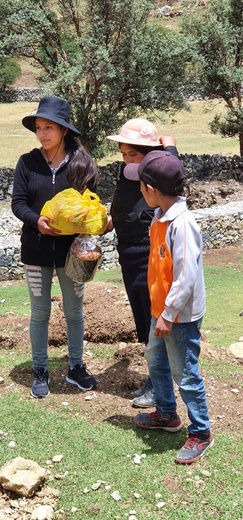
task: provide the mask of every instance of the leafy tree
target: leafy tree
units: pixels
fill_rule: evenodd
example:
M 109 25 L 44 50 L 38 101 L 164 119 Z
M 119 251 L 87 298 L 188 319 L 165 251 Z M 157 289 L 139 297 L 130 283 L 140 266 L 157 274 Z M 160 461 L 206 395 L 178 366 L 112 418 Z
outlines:
M 156 115 L 156 111 L 174 111 L 183 107 L 185 103 L 182 87 L 185 75 L 185 67 L 188 57 L 186 45 L 178 34 L 162 29 L 158 25 L 153 17 L 153 10 L 158 2 L 143 0 L 55 0 L 0 0 L 0 19 L 3 37 L 3 46 L 14 54 L 32 59 L 42 69 L 41 80 L 46 84 L 48 92 L 65 97 L 70 102 L 74 122 L 81 132 L 81 140 L 97 158 L 105 155 L 107 143 L 106 135 L 117 130 L 126 119 L 145 113 Z
M 196 67 L 190 69 L 190 80 L 195 92 L 200 93 L 204 99 L 222 99 L 226 102 L 227 112 L 225 118 L 217 114 L 210 125 L 212 133 L 219 133 L 223 136 L 239 136 L 240 155 L 243 156 L 243 110 L 242 105 L 243 83 L 243 4 L 242 0 L 214 0 L 200 13 L 184 18 L 182 24 L 182 30 L 187 39 L 193 54 L 193 61 Z
M 3 91 L 14 83 L 14 82 L 21 74 L 21 68 L 17 60 L 13 58 L 4 57 L 0 57 L 0 91 Z

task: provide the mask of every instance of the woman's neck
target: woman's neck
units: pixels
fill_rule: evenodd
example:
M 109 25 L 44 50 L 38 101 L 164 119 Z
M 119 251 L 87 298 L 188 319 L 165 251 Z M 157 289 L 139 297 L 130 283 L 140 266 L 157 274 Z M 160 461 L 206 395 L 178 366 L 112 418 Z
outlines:
M 55 168 L 59 166 L 60 164 L 64 159 L 66 155 L 66 151 L 65 148 L 64 143 L 61 143 L 61 147 L 60 145 L 52 150 L 48 150 L 48 152 L 45 148 L 41 147 L 41 152 L 45 160 L 50 167 L 51 168 Z

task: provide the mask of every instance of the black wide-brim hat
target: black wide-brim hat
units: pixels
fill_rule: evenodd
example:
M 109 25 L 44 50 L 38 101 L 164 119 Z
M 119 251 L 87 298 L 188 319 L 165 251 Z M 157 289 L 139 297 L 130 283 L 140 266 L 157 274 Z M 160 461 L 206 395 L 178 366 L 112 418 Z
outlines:
M 58 97 L 52 96 L 54 97 L 44 97 L 40 100 L 37 111 L 35 114 L 27 116 L 22 119 L 22 123 L 24 127 L 35 133 L 36 131 L 36 124 L 35 122 L 37 117 L 43 118 L 49 120 L 69 129 L 73 135 L 78 136 L 81 134 L 70 122 L 70 107 L 68 102 Z

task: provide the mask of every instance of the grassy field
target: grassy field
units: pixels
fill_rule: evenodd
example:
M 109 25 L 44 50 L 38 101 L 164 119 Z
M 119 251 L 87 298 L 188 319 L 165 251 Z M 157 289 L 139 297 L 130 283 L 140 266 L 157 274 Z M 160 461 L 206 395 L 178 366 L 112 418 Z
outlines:
M 161 120 L 154 121 L 158 129 L 159 133 L 166 135 L 174 135 L 177 140 L 177 146 L 180 153 L 197 154 L 219 154 L 231 156 L 235 154 L 239 154 L 239 143 L 237 138 L 222 138 L 218 135 L 211 134 L 208 124 L 215 114 L 225 112 L 224 103 L 214 102 L 194 101 L 190 103 L 190 111 L 182 111 L 165 119 L 163 114 L 161 114 Z M 24 116 L 36 112 L 37 107 L 37 103 L 32 103 L 23 102 L 19 103 L 0 103 L 0 136 L 1 166 L 14 167 L 20 155 L 27 152 L 34 147 L 38 146 L 38 142 L 34 134 L 23 127 L 21 121 Z M 102 160 L 99 164 L 104 165 L 115 160 L 120 160 L 121 156 L 119 152 L 114 155 L 109 155 Z M 173 119 L 177 123 L 172 123 Z
M 203 360 L 202 365 L 208 391 L 214 392 L 213 407 L 221 412 L 217 421 L 221 423 L 221 429 L 215 435 L 215 446 L 201 461 L 190 466 L 178 466 L 173 461 L 174 454 L 183 443 L 186 435 L 185 428 L 176 435 L 158 431 L 145 432 L 132 427 L 132 419 L 121 407 L 119 415 L 107 416 L 105 405 L 99 405 L 99 390 L 88 405 L 82 392 L 60 396 L 60 380 L 47 400 L 29 400 L 26 388 L 20 386 L 31 371 L 30 353 L 21 347 L 7 350 L 0 348 L 0 373 L 5 379 L 4 391 L 0 395 L 1 416 L 0 455 L 0 466 L 17 455 L 33 460 L 48 469 L 46 485 L 59 491 L 60 497 L 55 508 L 64 511 L 55 517 L 61 520 L 89 520 L 95 516 L 103 520 L 162 520 L 212 520 L 216 517 L 222 519 L 242 520 L 242 447 L 240 414 L 234 431 L 225 431 L 224 424 L 231 420 L 232 404 L 227 401 L 233 395 L 229 388 L 240 388 L 240 376 L 243 367 L 218 360 Z M 216 346 L 228 346 L 228 342 L 236 341 L 242 333 L 241 318 L 237 319 L 237 313 L 242 305 L 241 283 L 242 279 L 242 269 L 219 268 L 205 267 L 207 294 L 207 313 L 203 326 L 210 329 L 209 338 Z M 6 284 L 1 290 L 1 314 L 8 311 L 29 314 L 28 297 L 25 285 L 13 287 Z M 63 349 L 50 349 L 53 371 L 63 375 Z M 119 274 L 117 269 L 97 273 L 94 281 L 117 280 Z M 63 459 L 58 464 L 51 461 L 55 455 L 62 455 Z M 117 490 L 121 498 L 117 502 L 110 495 Z M 140 465 L 134 463 L 135 454 L 142 456 Z M 91 488 L 97 481 L 102 481 L 96 492 Z M 111 350 L 102 349 L 102 357 L 107 351 L 107 358 L 111 356 Z M 104 417 L 101 421 L 95 414 L 95 408 Z M 53 294 L 59 292 L 59 287 L 57 283 L 53 287 Z M 90 349 L 97 358 L 98 348 Z M 226 396 L 220 395 L 228 389 Z M 11 441 L 15 443 L 15 448 L 11 447 Z M 113 397 L 107 394 L 107 400 Z

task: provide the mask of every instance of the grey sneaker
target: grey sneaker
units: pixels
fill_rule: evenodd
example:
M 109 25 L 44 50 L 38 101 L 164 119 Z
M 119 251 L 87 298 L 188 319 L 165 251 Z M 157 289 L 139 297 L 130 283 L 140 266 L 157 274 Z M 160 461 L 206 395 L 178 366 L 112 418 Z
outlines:
M 69 366 L 68 374 L 66 377 L 66 381 L 74 385 L 78 386 L 81 390 L 86 391 L 91 390 L 91 389 L 96 387 L 97 383 L 95 379 L 92 375 L 87 372 L 86 367 L 83 363 L 82 365 L 76 364 L 78 365 L 75 365 L 74 369 L 70 369 L 70 367 Z
M 136 397 L 140 397 L 141 396 L 147 392 L 153 389 L 152 384 L 150 377 L 146 380 L 146 381 L 142 386 L 142 387 L 134 391 L 132 394 L 133 395 Z
M 184 445 L 179 451 L 176 456 L 175 461 L 182 464 L 190 464 L 197 461 L 197 460 L 201 459 L 207 449 L 213 446 L 214 442 L 213 436 L 210 431 L 209 433 L 200 435 L 196 434 L 190 434 L 189 437 Z
M 138 414 L 134 419 L 135 425 L 141 428 L 148 429 L 161 429 L 170 432 L 177 432 L 181 430 L 183 426 L 179 417 L 175 411 L 168 417 L 164 417 L 156 410 L 155 412 Z
M 152 390 L 150 390 L 148 391 L 139 397 L 135 397 L 132 401 L 134 406 L 144 408 L 150 407 L 155 405 L 156 404 L 154 396 L 154 391 Z
M 32 384 L 31 395 L 35 398 L 42 398 L 47 397 L 50 395 L 49 384 L 50 383 L 48 371 L 43 368 L 39 369 L 34 369 L 34 379 Z

